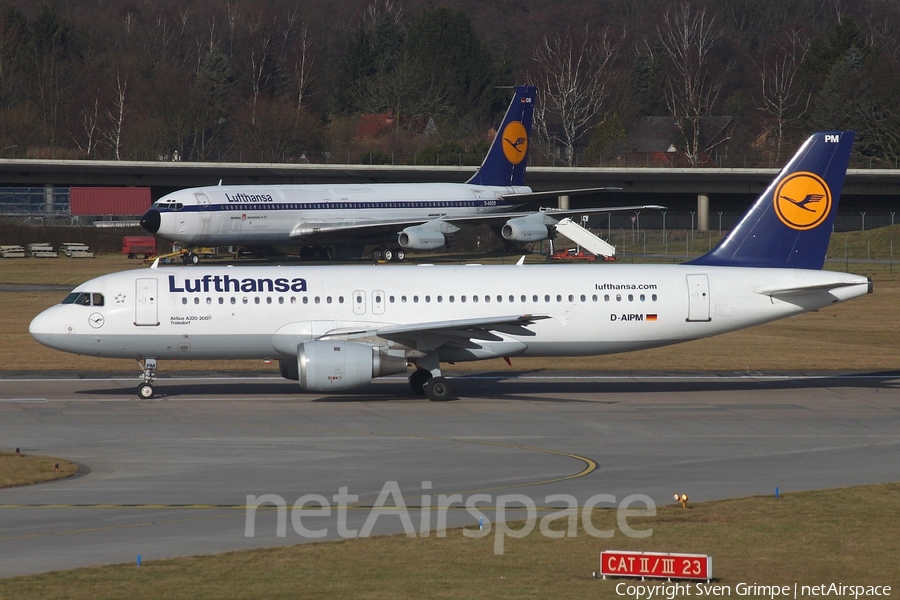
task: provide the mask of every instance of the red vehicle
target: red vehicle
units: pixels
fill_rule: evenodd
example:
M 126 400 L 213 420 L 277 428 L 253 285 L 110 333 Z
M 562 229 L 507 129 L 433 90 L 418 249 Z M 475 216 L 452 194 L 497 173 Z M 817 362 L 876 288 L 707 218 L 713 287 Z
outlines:
M 574 249 L 569 249 L 556 252 L 550 256 L 551 260 L 588 261 L 592 262 L 598 260 L 595 255 Z
M 156 239 L 152 236 L 124 236 L 122 242 L 122 253 L 127 254 L 129 259 L 134 259 L 139 255 L 143 255 L 143 258 L 146 259 L 157 254 Z

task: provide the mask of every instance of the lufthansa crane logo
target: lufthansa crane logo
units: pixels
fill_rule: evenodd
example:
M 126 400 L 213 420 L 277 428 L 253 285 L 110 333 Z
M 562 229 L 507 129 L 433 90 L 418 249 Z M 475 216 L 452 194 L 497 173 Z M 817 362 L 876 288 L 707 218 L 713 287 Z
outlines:
M 793 229 L 802 231 L 812 229 L 824 222 L 830 212 L 832 205 L 832 195 L 828 185 L 823 179 L 814 173 L 801 171 L 790 174 L 779 183 L 775 191 L 774 200 L 774 208 L 779 219 L 787 226 Z
M 528 146 L 528 140 L 527 133 L 523 124 L 518 121 L 511 121 L 504 129 L 502 133 L 502 146 L 504 154 L 508 161 L 514 165 L 521 163 L 524 159 L 526 155 Z

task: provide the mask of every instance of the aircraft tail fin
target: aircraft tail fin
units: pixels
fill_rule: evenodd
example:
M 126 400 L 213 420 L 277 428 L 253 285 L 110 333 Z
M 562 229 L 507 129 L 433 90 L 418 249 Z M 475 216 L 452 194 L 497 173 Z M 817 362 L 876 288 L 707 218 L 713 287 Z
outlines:
M 815 132 L 802 146 L 739 222 L 718 245 L 709 252 L 687 264 L 714 266 L 775 267 L 813 269 L 822 269 L 855 136 L 854 131 Z
M 466 183 L 478 185 L 501 186 L 523 186 L 524 182 L 537 88 L 535 86 L 521 85 L 515 87 L 515 94 L 498 131 L 479 170 Z

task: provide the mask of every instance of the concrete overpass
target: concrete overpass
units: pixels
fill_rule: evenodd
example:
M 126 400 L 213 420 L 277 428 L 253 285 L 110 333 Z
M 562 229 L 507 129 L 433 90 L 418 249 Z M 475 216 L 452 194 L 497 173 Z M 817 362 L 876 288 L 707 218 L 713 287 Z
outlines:
M 0 186 L 145 186 L 151 188 L 154 199 L 180 188 L 217 184 L 221 179 L 225 184 L 329 183 L 464 182 L 474 171 L 473 167 L 447 166 L 398 166 L 334 164 L 222 163 L 0 159 Z M 709 200 L 742 212 L 750 198 L 763 190 L 777 173 L 778 169 L 737 168 L 732 169 L 532 167 L 528 170 L 528 184 L 537 191 L 615 186 L 622 190 L 598 195 L 573 198 L 573 206 L 588 206 L 600 201 L 607 203 L 657 203 L 687 210 L 698 210 L 701 215 L 708 211 Z M 843 207 L 852 210 L 896 211 L 900 206 L 900 169 L 852 169 L 848 171 L 843 193 Z

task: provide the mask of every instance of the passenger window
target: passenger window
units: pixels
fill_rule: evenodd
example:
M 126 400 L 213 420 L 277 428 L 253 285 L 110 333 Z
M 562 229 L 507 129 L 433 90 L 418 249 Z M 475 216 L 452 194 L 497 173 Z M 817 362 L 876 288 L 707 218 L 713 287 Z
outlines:
M 254 303 L 258 305 L 259 303 L 260 305 L 260 299 L 259 297 L 255 297 L 254 299 Z
M 182 304 L 185 305 L 188 303 L 187 298 L 188 297 L 182 297 Z
M 221 305 L 224 304 L 224 299 L 223 297 L 219 297 L 218 299 L 218 303 Z
M 420 298 L 416 295 L 413 296 L 413 301 L 414 303 L 418 303 L 419 299 Z
M 230 303 L 233 305 L 236 304 L 236 299 L 235 297 L 231 297 L 230 299 Z
M 247 297 L 243 297 L 242 299 L 242 303 L 246 305 L 247 303 L 248 305 L 248 299 Z
M 279 304 L 283 304 L 284 302 L 284 297 L 278 297 L 278 302 Z
M 652 301 L 657 301 L 657 295 L 655 294 L 654 293 L 651 297 Z

